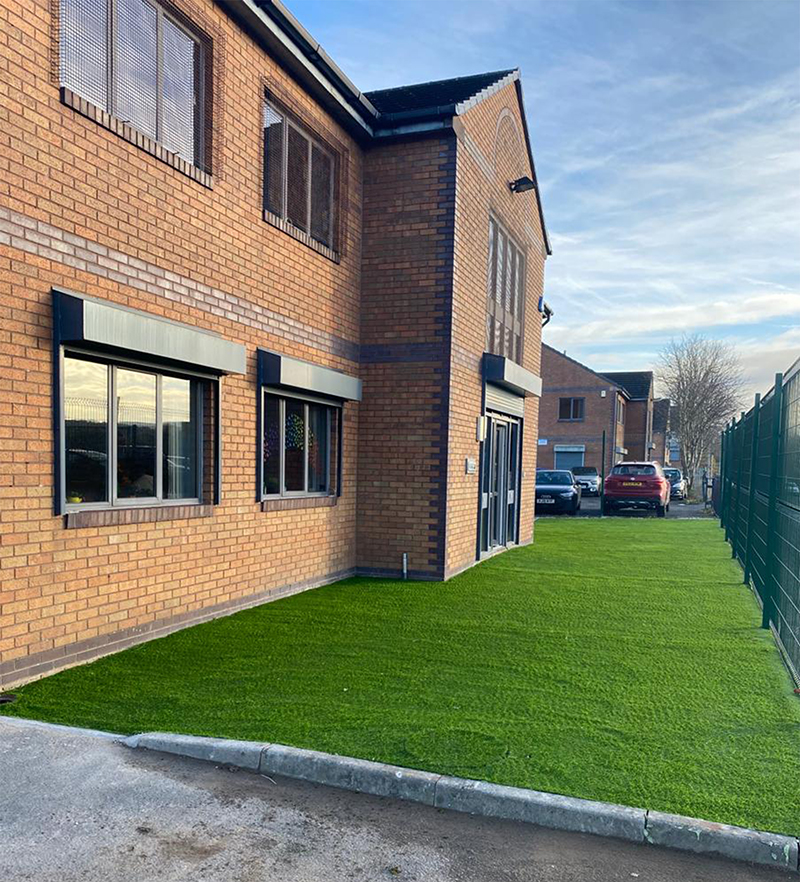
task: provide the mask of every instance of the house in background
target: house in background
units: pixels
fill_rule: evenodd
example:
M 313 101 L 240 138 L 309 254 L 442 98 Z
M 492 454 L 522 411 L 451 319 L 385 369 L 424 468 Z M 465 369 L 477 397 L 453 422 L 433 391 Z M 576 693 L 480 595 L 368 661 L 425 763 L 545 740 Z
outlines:
M 570 468 L 580 466 L 594 466 L 602 473 L 602 432 L 606 431 L 606 449 L 605 472 L 609 471 L 613 464 L 622 460 L 650 460 L 655 458 L 654 423 L 653 372 L 645 371 L 600 373 L 548 345 L 542 344 L 542 374 L 543 390 L 540 405 L 538 466 L 549 468 Z M 665 438 L 659 442 L 662 452 L 667 444 Z
M 626 458 L 635 461 L 648 461 L 654 458 L 653 426 L 654 380 L 652 371 L 629 371 L 627 372 L 608 372 L 603 375 L 624 390 L 628 397 L 625 426 L 625 446 L 627 450 Z
M 358 573 L 443 580 L 490 554 L 532 541 L 544 267 L 548 245 L 517 69 L 362 93 L 279 1 L 254 0 L 0 0 L 5 42 L 0 78 L 8 103 L 0 194 L 0 321 L 5 339 L 0 357 L 0 411 L 3 415 L 0 589 L 5 614 L 0 638 L 0 683 L 20 682 L 204 620 Z
M 670 421 L 671 403 L 669 398 L 655 399 L 653 406 L 653 449 L 652 458 L 663 465 L 669 465 L 670 442 L 671 438 L 670 429 Z
M 606 431 L 606 452 L 605 471 L 628 455 L 625 436 L 630 397 L 625 389 L 605 376 L 548 345 L 542 344 L 542 397 L 540 401 L 538 467 L 566 469 L 579 466 L 593 466 L 602 473 L 602 432 Z

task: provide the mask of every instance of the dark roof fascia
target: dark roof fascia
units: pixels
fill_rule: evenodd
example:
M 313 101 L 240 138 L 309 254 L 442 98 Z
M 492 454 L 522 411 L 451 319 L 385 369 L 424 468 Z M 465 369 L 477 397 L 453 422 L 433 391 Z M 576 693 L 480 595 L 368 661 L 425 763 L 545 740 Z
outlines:
M 536 184 L 535 191 L 537 202 L 537 206 L 547 254 L 552 256 L 552 250 L 545 222 L 540 188 L 538 182 L 530 139 L 525 109 L 521 79 L 517 70 L 515 83 L 519 104 L 524 136 L 533 179 Z
M 371 139 L 378 112 L 363 94 L 345 75 L 322 48 L 279 0 L 215 0 L 234 18 L 305 88 L 358 140 Z
M 630 396 L 626 389 L 613 381 L 605 375 L 593 370 L 593 369 L 560 351 L 549 345 L 543 342 L 542 347 L 550 350 L 550 351 L 592 374 L 602 380 L 611 384 L 615 390 L 630 400 Z

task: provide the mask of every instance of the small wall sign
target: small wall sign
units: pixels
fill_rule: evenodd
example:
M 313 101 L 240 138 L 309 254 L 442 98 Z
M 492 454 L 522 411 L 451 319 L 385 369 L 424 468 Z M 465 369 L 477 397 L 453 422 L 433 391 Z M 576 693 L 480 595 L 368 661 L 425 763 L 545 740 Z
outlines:
M 538 445 L 541 446 L 547 446 L 548 444 L 548 439 L 544 438 L 539 438 L 538 441 Z
M 465 468 L 466 474 L 471 475 L 476 473 L 476 463 L 475 459 L 471 457 L 467 457 L 465 463 Z

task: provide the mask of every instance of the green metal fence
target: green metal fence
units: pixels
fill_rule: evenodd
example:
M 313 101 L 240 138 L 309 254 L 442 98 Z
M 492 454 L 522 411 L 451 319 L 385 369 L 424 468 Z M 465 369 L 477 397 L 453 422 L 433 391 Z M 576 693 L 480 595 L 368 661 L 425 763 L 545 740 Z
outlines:
M 744 568 L 744 581 L 752 586 L 762 605 L 762 626 L 772 630 L 796 679 L 800 685 L 800 362 L 799 358 L 785 375 L 777 374 L 774 387 L 762 397 L 756 394 L 754 406 L 722 431 L 721 485 L 717 505 L 717 513 L 734 556 Z

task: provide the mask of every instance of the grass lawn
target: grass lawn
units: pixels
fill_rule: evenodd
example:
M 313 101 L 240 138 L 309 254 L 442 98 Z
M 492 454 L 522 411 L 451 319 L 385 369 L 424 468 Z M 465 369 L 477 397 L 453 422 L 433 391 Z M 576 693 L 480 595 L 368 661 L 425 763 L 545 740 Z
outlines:
M 759 629 L 760 615 L 715 522 L 617 518 L 601 520 L 554 519 L 537 522 L 535 545 L 503 554 L 443 584 L 351 579 L 189 629 L 20 688 L 18 703 L 2 706 L 2 713 L 127 733 L 156 730 L 273 741 L 456 775 L 668 811 L 791 834 L 800 834 L 800 704 L 768 633 Z

